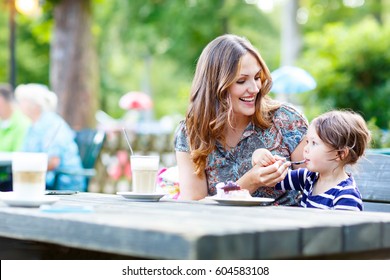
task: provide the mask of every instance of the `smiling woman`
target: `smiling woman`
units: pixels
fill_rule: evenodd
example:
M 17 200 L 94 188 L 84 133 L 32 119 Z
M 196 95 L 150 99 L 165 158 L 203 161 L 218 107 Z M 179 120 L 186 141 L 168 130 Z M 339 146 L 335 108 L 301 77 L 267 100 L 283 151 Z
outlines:
M 276 199 L 276 204 L 297 205 L 299 196 L 297 192 L 276 191 L 272 188 L 258 188 L 267 185 L 273 185 L 282 179 L 288 170 L 288 164 L 275 165 L 264 167 L 251 165 L 251 155 L 257 148 L 267 148 L 273 153 L 294 161 L 302 160 L 303 139 L 307 129 L 307 120 L 293 108 L 275 101 L 268 96 L 272 83 L 271 75 L 264 61 L 257 50 L 245 39 L 235 35 L 228 34 L 216 38 L 206 46 L 199 58 L 192 86 L 190 102 L 185 120 L 181 124 L 176 134 L 175 145 L 179 173 L 180 199 L 201 199 L 209 195 L 216 195 L 216 183 L 231 181 L 246 189 L 255 197 L 268 197 Z

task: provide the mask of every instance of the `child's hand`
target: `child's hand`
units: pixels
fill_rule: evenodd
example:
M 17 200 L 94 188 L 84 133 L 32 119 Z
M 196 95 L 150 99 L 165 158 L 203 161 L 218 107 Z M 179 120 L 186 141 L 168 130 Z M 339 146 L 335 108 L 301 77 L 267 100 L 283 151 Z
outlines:
M 256 164 L 264 167 L 272 164 L 275 163 L 278 158 L 275 158 L 275 157 L 269 150 L 262 148 L 254 151 L 252 155 L 252 166 L 256 165 Z

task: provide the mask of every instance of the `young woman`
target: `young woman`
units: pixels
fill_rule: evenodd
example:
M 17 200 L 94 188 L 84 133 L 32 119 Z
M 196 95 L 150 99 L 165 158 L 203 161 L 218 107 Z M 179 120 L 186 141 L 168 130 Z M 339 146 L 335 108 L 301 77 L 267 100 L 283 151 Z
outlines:
M 297 192 L 286 193 L 282 191 L 277 191 L 272 188 L 259 188 L 262 186 L 274 184 L 282 179 L 287 172 L 288 168 L 287 164 L 274 165 L 265 167 L 257 166 L 252 167 L 250 155 L 258 148 L 264 147 L 282 156 L 292 160 L 302 160 L 303 139 L 307 129 L 307 120 L 293 108 L 279 103 L 273 100 L 268 96 L 272 83 L 271 75 L 265 63 L 256 49 L 246 39 L 233 35 L 228 34 L 216 38 L 205 47 L 198 61 L 191 91 L 190 102 L 185 121 L 179 126 L 175 140 L 176 155 L 179 172 L 180 199 L 197 200 L 216 193 L 215 185 L 219 182 L 234 181 L 244 189 L 248 189 L 252 196 L 274 197 L 279 204 L 296 205 L 299 197 Z

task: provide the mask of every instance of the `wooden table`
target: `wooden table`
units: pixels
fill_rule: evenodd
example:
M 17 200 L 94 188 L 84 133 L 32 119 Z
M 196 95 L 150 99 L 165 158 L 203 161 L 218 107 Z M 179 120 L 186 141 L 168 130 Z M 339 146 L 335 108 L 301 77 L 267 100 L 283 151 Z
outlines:
M 3 240 L 0 244 L 0 250 L 3 254 L 2 259 L 17 257 L 4 253 L 3 247 L 11 241 L 17 244 L 30 243 L 39 244 L 38 249 L 57 245 L 63 252 L 66 248 L 80 252 L 89 251 L 88 255 L 77 254 L 67 258 L 87 258 L 92 259 L 117 257 L 115 258 L 180 259 L 250 259 L 353 258 L 390 258 L 390 213 L 333 211 L 274 206 L 223 206 L 209 200 L 197 202 L 179 202 L 163 199 L 159 202 L 134 202 L 117 195 L 89 193 L 80 193 L 75 195 L 62 196 L 53 206 L 84 206 L 93 208 L 92 213 L 46 213 L 37 208 L 8 207 L 0 201 L 0 236 Z M 51 258 L 62 258 L 58 254 Z

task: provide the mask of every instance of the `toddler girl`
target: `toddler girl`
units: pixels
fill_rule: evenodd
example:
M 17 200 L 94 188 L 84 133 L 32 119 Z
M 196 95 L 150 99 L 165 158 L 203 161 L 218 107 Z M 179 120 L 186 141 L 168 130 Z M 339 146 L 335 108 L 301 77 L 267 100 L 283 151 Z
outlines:
M 285 178 L 280 182 L 275 185 L 275 189 L 288 190 L 298 190 L 302 191 L 302 198 L 300 206 L 310 208 L 333 209 L 363 211 L 361 195 L 351 174 L 347 173 L 345 169 L 346 165 L 351 165 L 356 163 L 358 159 L 362 156 L 371 139 L 371 135 L 363 118 L 357 113 L 350 111 L 340 111 L 334 110 L 321 115 L 313 120 L 309 127 L 306 138 L 306 144 L 303 155 L 306 168 L 300 168 L 296 170 L 289 170 Z M 252 164 L 259 164 L 264 166 L 276 163 L 276 161 L 285 160 L 280 157 L 272 155 L 267 149 L 257 149 L 252 156 Z

